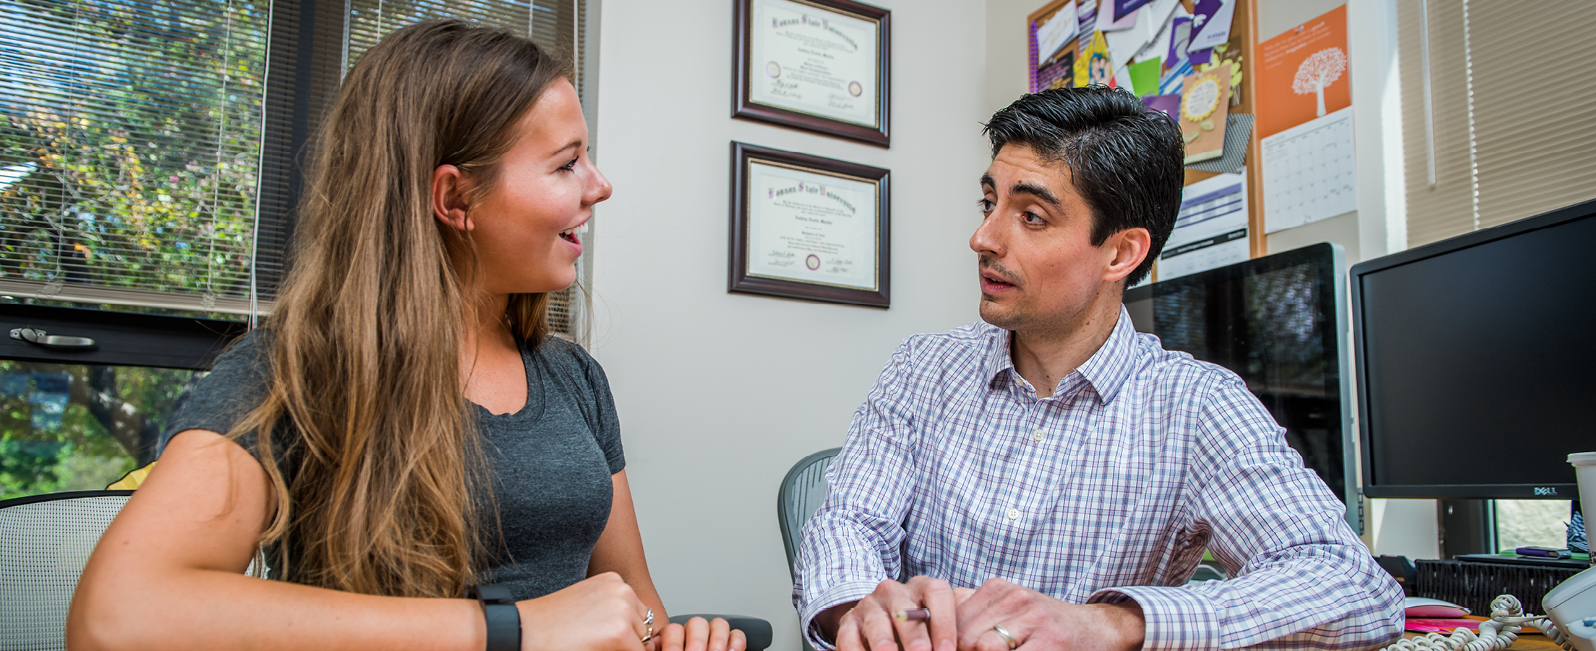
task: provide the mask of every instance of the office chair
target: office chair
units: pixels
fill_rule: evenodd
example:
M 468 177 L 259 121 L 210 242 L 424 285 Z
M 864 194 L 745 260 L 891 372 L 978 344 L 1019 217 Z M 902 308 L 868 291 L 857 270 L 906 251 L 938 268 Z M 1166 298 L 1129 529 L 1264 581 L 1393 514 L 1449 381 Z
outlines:
M 826 498 L 828 488 L 824 473 L 842 448 L 833 448 L 809 455 L 794 465 L 781 482 L 778 492 L 777 514 L 790 572 L 796 582 L 794 567 L 803 525 L 814 513 Z M 804 651 L 814 651 L 805 637 L 801 634 L 801 643 Z
M 83 568 L 101 535 L 132 494 L 131 489 L 56 493 L 0 501 L 0 649 L 64 650 L 64 626 L 72 597 Z

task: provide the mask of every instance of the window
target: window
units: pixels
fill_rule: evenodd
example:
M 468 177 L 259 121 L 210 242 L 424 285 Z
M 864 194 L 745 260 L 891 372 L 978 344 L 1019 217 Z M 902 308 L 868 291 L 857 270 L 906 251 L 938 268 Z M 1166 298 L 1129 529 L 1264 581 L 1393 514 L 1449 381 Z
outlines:
M 258 313 L 268 313 L 283 271 L 301 177 L 298 161 L 348 66 L 389 31 L 421 20 L 456 17 L 510 29 L 571 57 L 577 64 L 577 83 L 591 126 L 594 87 L 585 68 L 590 39 L 585 0 L 19 0 L 0 5 L 0 498 L 79 488 L 97 488 L 155 457 L 155 438 L 185 386 Z M 23 325 L 97 340 L 95 351 L 50 350 L 3 337 Z M 551 324 L 557 333 L 580 340 L 582 309 L 573 288 L 551 300 Z M 588 277 L 585 255 L 578 279 Z
M 1494 500 L 1497 547 L 1497 551 L 1510 551 L 1523 546 L 1537 546 L 1559 549 L 1567 547 L 1567 527 L 1572 515 L 1572 502 L 1564 500 Z
M 1582 1 L 1494 0 L 1490 2 L 1425 0 L 1398 3 L 1399 40 L 1409 246 L 1421 245 L 1596 198 L 1596 117 L 1596 86 L 1570 82 L 1555 66 L 1534 66 L 1527 62 L 1549 60 L 1584 43 L 1596 24 L 1596 17 Z

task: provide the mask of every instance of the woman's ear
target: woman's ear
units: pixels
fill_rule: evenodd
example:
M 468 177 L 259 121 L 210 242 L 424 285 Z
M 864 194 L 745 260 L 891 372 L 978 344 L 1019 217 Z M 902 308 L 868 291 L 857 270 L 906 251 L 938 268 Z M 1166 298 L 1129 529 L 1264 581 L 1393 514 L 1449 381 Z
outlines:
M 469 181 L 460 169 L 452 165 L 439 165 L 434 171 L 432 182 L 431 203 L 434 216 L 441 222 L 457 230 L 470 231 L 475 228 L 469 216 L 469 206 L 468 197 Z

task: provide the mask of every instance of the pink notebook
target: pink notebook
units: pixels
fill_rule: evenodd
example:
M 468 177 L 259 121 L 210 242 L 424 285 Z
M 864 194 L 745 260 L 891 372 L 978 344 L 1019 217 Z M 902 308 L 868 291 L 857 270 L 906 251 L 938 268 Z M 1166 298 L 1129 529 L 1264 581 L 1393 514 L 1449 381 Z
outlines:
M 1405 626 L 1406 630 L 1421 633 L 1437 632 L 1449 636 L 1456 628 L 1465 628 L 1477 632 L 1481 621 L 1469 619 L 1442 619 L 1420 618 L 1407 618 Z

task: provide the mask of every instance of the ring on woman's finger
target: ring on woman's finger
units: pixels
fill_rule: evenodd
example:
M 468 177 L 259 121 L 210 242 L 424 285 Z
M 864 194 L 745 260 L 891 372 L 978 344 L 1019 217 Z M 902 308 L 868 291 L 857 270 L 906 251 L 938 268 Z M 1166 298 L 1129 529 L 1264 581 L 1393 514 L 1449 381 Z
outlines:
M 650 607 L 647 611 L 644 623 L 646 630 L 645 635 L 639 639 L 642 644 L 647 645 L 654 637 L 654 629 L 653 625 L 655 620 L 655 615 Z
M 996 633 L 1006 642 L 1008 649 L 1013 650 L 1019 646 L 1017 642 L 1007 630 L 1000 625 L 994 625 L 992 630 Z

